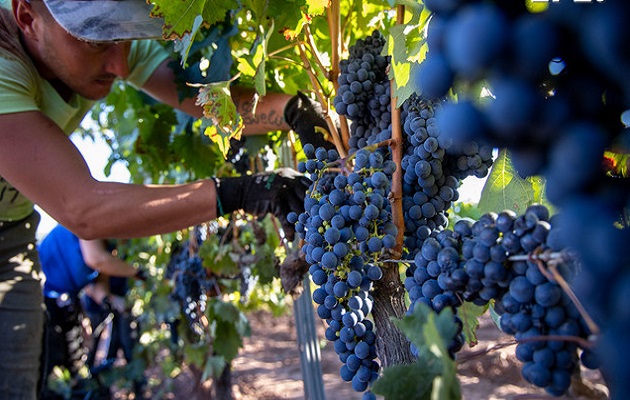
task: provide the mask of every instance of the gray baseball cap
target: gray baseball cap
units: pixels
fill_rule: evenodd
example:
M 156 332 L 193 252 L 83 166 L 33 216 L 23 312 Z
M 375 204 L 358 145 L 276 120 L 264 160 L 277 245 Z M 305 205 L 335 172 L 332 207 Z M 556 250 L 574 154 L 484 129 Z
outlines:
M 150 17 L 152 6 L 145 0 L 43 0 L 57 22 L 72 35 L 80 39 L 97 42 L 106 41 L 142 39 L 156 39 L 162 37 L 163 19 Z

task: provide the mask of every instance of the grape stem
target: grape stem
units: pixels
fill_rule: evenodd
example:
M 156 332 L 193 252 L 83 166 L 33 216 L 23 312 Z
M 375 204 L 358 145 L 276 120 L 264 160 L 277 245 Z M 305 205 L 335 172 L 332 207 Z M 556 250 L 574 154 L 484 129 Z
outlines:
M 404 143 L 401 120 L 401 111 L 397 104 L 398 98 L 395 94 L 397 85 L 393 77 L 390 81 L 391 123 L 392 131 L 392 137 L 390 147 L 393 160 L 398 168 L 393 172 L 391 189 L 388 197 L 391 207 L 393 221 L 398 230 L 394 250 L 397 254 L 402 254 L 404 238 L 405 226 L 402 203 L 403 193 L 403 174 L 401 166 L 404 153 Z M 400 4 L 396 6 L 397 25 L 404 25 L 405 6 Z
M 317 184 L 320 177 L 326 172 L 335 171 L 336 173 L 335 167 L 340 166 L 339 172 L 343 172 L 345 169 L 345 165 L 351 160 L 355 158 L 356 152 L 340 158 L 332 162 L 327 163 L 318 173 L 318 180 L 314 182 L 312 193 L 317 189 Z M 373 152 L 373 151 L 380 147 L 389 146 L 394 143 L 393 139 L 389 139 L 384 141 L 367 146 L 360 149 Z
M 298 44 L 299 53 L 302 60 L 304 69 L 306 70 L 314 90 L 323 109 L 326 109 L 325 118 L 326 122 L 336 148 L 340 155 L 344 156 L 347 154 L 347 150 L 332 118 L 330 108 L 322 91 L 322 87 L 307 57 L 303 42 L 299 41 Z M 305 34 L 310 34 L 310 31 L 306 31 Z
M 292 252 L 288 243 L 288 240 L 284 234 L 283 230 L 278 223 L 278 220 L 276 216 L 272 214 L 271 216 L 271 220 L 274 226 L 274 228 L 278 233 L 282 243 L 287 255 L 291 253 Z
M 458 355 L 457 360 L 457 364 L 462 364 L 469 361 L 481 356 L 484 356 L 488 354 L 493 351 L 498 350 L 502 348 L 508 347 L 516 344 L 516 340 L 510 340 L 490 346 L 482 350 L 478 350 L 465 355 Z

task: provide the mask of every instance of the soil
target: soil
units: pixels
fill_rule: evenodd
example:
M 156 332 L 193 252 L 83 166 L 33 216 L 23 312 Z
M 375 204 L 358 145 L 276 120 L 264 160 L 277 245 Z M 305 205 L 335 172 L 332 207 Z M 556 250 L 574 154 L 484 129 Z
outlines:
M 252 331 L 251 337 L 245 339 L 245 344 L 238 357 L 233 361 L 231 381 L 234 400 L 274 400 L 278 399 L 299 400 L 306 398 L 303 385 L 294 318 L 292 314 L 276 317 L 264 311 L 249 315 Z M 511 337 L 501 333 L 489 318 L 482 318 L 478 333 L 479 344 L 473 348 L 466 346 L 458 355 L 459 364 L 458 369 L 463 398 L 467 400 L 506 399 L 518 400 L 541 399 L 607 399 L 607 389 L 598 371 L 582 369 L 582 380 L 572 386 L 572 392 L 564 397 L 551 397 L 542 390 L 524 381 L 520 373 L 521 364 L 514 356 L 515 343 Z M 331 344 L 323 340 L 325 325 L 322 321 L 316 320 L 318 337 L 322 338 L 321 359 L 325 397 L 329 400 L 360 400 L 362 395 L 352 390 L 349 383 L 342 381 L 338 374 L 341 364 Z M 186 382 L 186 374 L 182 374 L 180 381 L 169 398 L 191 400 L 190 384 Z

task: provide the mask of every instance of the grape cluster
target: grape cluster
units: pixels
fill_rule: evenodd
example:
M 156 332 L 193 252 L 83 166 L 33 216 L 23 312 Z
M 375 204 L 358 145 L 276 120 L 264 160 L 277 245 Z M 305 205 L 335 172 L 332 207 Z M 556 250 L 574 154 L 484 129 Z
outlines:
M 165 278 L 173 280 L 173 290 L 170 296 L 172 300 L 178 302 L 187 318 L 189 325 L 193 332 L 200 336 L 204 335 L 207 330 L 203 323 L 202 318 L 205 312 L 209 293 L 216 287 L 217 283 L 215 278 L 209 275 L 207 270 L 203 265 L 203 260 L 196 254 L 190 254 L 188 243 L 187 241 L 174 252 L 167 267 Z
M 577 268 L 577 259 L 568 251 L 562 252 L 562 245 L 557 242 L 563 233 L 557 227 L 552 228 L 548 208 L 539 205 L 529 207 L 523 215 L 517 217 L 508 210 L 498 214 L 487 214 L 472 226 L 472 237 L 468 240 L 465 269 L 469 277 L 464 297 L 478 304 L 486 304 L 490 299 L 495 299 L 495 310 L 500 316 L 500 328 L 517 339 L 516 356 L 523 363 L 522 374 L 527 381 L 546 390 L 549 394 L 557 396 L 563 395 L 570 386 L 572 373 L 578 365 L 578 347 L 574 338 L 586 339 L 590 334 L 575 306 L 544 264 L 533 259 L 525 260 L 511 260 L 514 256 L 535 255 L 550 250 L 562 255 L 562 259 L 550 262 L 557 268 L 562 279 L 571 280 Z M 558 340 L 546 339 L 557 336 Z M 482 288 L 476 293 L 473 288 Z
M 463 268 L 460 264 L 461 242 L 451 230 L 443 230 L 438 233 L 434 231 L 431 236 L 424 240 L 422 247 L 416 254 L 414 260 L 406 271 L 406 277 L 404 285 L 409 297 L 410 305 L 407 314 L 413 314 L 415 307 L 420 303 L 424 303 L 437 313 L 441 312 L 444 308 L 449 307 L 454 311 L 455 322 L 460 331 L 448 346 L 449 353 L 453 356 L 462 348 L 465 340 L 462 331 L 462 321 L 457 315 L 457 307 L 461 306 L 462 302 L 457 279 L 457 274 L 462 275 Z M 417 356 L 417 349 L 412 342 L 410 351 Z
M 537 12 L 528 9 L 527 2 L 457 0 L 453 1 L 426 0 L 425 5 L 433 14 L 427 32 L 428 54 L 418 71 L 417 82 L 424 96 L 435 99 L 444 96 L 455 82 L 471 87 L 483 81 L 487 82 L 493 98 L 481 105 L 460 93 L 458 103 L 445 106 L 438 121 L 443 134 L 454 141 L 471 140 L 507 148 L 514 167 L 522 176 L 543 175 L 546 179 L 546 195 L 561 211 L 566 246 L 577 249 L 583 268 L 574 281 L 575 291 L 602 329 L 598 348 L 604 361 L 602 369 L 611 390 L 611 398 L 621 398 L 630 391 L 630 374 L 624 364 L 630 353 L 630 346 L 620 344 L 630 322 L 630 314 L 623 311 L 630 280 L 630 256 L 622 247 L 630 241 L 630 231 L 624 219 L 621 227 L 617 224 L 630 202 L 630 186 L 626 179 L 611 175 L 602 165 L 604 151 L 627 153 L 630 146 L 625 120 L 630 106 L 630 86 L 628 76 L 630 52 L 622 39 L 630 30 L 630 4 L 622 0 L 599 2 L 547 2 L 544 9 Z
M 350 126 L 351 134 L 349 141 L 350 153 L 368 145 L 383 141 L 391 138 L 391 104 L 390 83 L 387 76 L 387 69 L 391 57 L 381 55 L 385 40 L 380 31 L 376 30 L 365 39 L 360 39 L 350 47 L 349 58 L 339 61 L 340 73 L 338 80 L 339 87 L 333 103 L 338 114 L 346 116 L 351 122 Z
M 371 293 L 373 282 L 381 279 L 383 273 L 379 265 L 388 252 L 395 246 L 397 230 L 392 221 L 390 204 L 387 198 L 395 165 L 388 157 L 388 149 L 379 149 L 375 151 L 359 150 L 353 155 L 354 163 L 352 171 L 345 171 L 345 160 L 340 160 L 336 150 L 314 149 L 312 145 L 308 144 L 303 147 L 308 160 L 299 164 L 299 170 L 308 173 L 314 179 L 305 199 L 305 211 L 299 215 L 292 213 L 286 217 L 296 226 L 296 233 L 306 242 L 301 249 L 310 265 L 309 272 L 312 280 L 317 287 L 313 293 L 313 299 L 317 306 L 317 315 L 327 321 L 326 339 L 334 343 L 334 348 L 343 364 L 340 371 L 341 378 L 352 383 L 353 390 L 364 392 L 377 377 L 380 366 L 376 359 L 374 324 L 368 317 L 372 309 L 373 299 Z
M 590 348 L 584 344 L 579 348 L 578 343 L 585 343 L 591 333 L 571 299 L 556 280 L 571 281 L 576 275 L 578 260 L 574 252 L 564 248 L 562 242 L 564 231 L 551 222 L 548 209 L 542 205 L 532 205 L 520 217 L 511 211 L 484 214 L 478 221 L 458 220 L 451 231 L 447 229 L 432 234 L 424 243 L 406 274 L 405 285 L 412 303 L 410 311 L 421 301 L 437 312 L 449 306 L 456 312 L 464 300 L 482 306 L 494 300 L 494 309 L 500 316 L 500 328 L 517 339 L 516 357 L 523 362 L 522 374 L 527 381 L 556 396 L 564 394 L 570 385 L 572 373 L 579 364 L 578 351 L 582 352 L 584 366 L 595 368 L 598 364 Z M 461 333 L 449 346 L 452 355 L 460 349 L 463 343 Z M 535 257 L 541 254 L 554 254 L 546 263 Z M 553 275 L 549 266 L 553 266 L 559 275 Z
M 405 140 L 404 145 L 405 152 L 401 164 L 403 172 L 403 207 L 405 226 L 405 245 L 412 258 L 432 231 L 446 227 L 448 223 L 446 212 L 459 197 L 458 188 L 462 180 L 469 176 L 485 177 L 492 162 L 492 149 L 487 146 L 480 146 L 473 141 L 463 146 L 457 146 L 442 137 L 436 117 L 441 111 L 444 102 L 427 100 L 413 94 L 403 105 L 401 115 Z

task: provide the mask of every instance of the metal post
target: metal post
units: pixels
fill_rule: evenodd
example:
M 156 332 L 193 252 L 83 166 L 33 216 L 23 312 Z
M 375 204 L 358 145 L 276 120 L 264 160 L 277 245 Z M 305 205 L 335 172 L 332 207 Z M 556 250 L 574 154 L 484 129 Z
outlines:
M 295 319 L 297 331 L 298 347 L 300 354 L 301 365 L 304 384 L 305 400 L 325 400 L 321 364 L 321 355 L 317 336 L 313 306 L 310 289 L 310 279 L 307 273 L 303 281 L 304 291 L 295 302 Z

